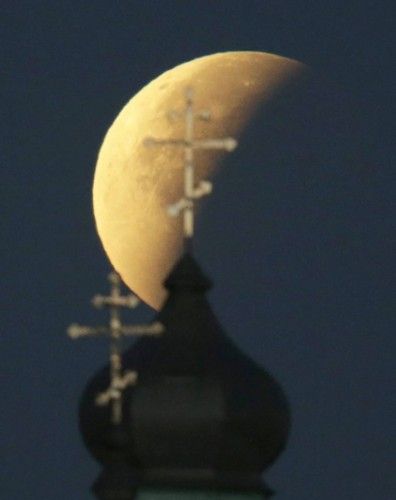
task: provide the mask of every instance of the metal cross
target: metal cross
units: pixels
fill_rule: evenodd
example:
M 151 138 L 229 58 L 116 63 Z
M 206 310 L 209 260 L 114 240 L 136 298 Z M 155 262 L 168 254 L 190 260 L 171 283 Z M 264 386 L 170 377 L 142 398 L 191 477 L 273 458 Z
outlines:
M 115 272 L 111 272 L 108 277 L 111 287 L 110 296 L 95 295 L 91 302 L 95 308 L 101 308 L 107 306 L 110 311 L 110 317 L 109 326 L 99 326 L 95 327 L 76 324 L 70 325 L 67 332 L 72 339 L 76 339 L 81 337 L 104 336 L 110 336 L 110 384 L 107 390 L 97 395 L 96 404 L 100 406 L 111 404 L 111 408 L 112 412 L 111 417 L 112 423 L 116 425 L 121 423 L 122 419 L 122 392 L 129 386 L 136 384 L 138 375 L 136 371 L 123 371 L 121 354 L 122 350 L 122 338 L 125 336 L 131 336 L 148 335 L 153 336 L 160 335 L 164 330 L 162 323 L 156 322 L 151 325 L 138 324 L 134 325 L 123 325 L 121 322 L 121 316 L 120 309 L 123 307 L 130 308 L 134 308 L 139 304 L 139 300 L 135 295 L 131 294 L 125 296 L 121 295 L 121 281 L 119 275 Z
M 199 149 L 210 150 L 224 150 L 230 152 L 236 148 L 238 142 L 233 138 L 229 137 L 210 139 L 194 139 L 194 119 L 197 118 L 206 120 L 210 119 L 210 113 L 206 111 L 195 113 L 193 105 L 193 92 L 191 88 L 186 89 L 186 107 L 183 113 L 186 121 L 185 134 L 185 139 L 160 139 L 148 137 L 144 140 L 144 144 L 149 147 L 171 145 L 169 146 L 183 147 L 185 156 L 184 169 L 184 196 L 179 200 L 168 207 L 168 215 L 175 217 L 183 213 L 183 229 L 186 246 L 191 246 L 194 230 L 194 202 L 198 199 L 212 192 L 212 182 L 203 180 L 196 186 L 194 175 L 194 151 Z M 171 111 L 168 115 L 172 118 L 180 113 Z

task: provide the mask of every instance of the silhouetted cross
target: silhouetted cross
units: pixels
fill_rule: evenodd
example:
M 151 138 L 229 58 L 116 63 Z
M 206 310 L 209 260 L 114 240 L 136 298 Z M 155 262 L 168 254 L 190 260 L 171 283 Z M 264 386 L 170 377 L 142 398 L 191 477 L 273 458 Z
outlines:
M 121 281 L 119 275 L 115 272 L 111 272 L 108 277 L 111 286 L 110 295 L 108 296 L 97 295 L 93 297 L 92 302 L 93 306 L 97 308 L 108 307 L 110 311 L 110 317 L 109 326 L 96 326 L 96 327 L 73 324 L 68 328 L 67 333 L 73 340 L 81 337 L 104 336 L 109 336 L 110 340 L 110 384 L 107 390 L 97 395 L 96 404 L 102 406 L 111 404 L 112 412 L 111 420 L 113 424 L 119 424 L 122 420 L 122 393 L 125 388 L 136 383 L 138 375 L 136 371 L 123 371 L 121 354 L 122 350 L 122 338 L 125 336 L 135 336 L 148 335 L 153 336 L 160 335 L 164 330 L 162 324 L 157 322 L 150 325 L 141 324 L 131 325 L 123 325 L 121 322 L 121 307 L 134 308 L 139 304 L 139 300 L 135 295 L 131 294 L 125 296 L 121 295 Z
M 182 147 L 185 153 L 184 172 L 184 196 L 175 203 L 168 207 L 168 214 L 174 217 L 178 216 L 182 211 L 183 215 L 183 230 L 186 245 L 191 245 L 191 241 L 194 233 L 194 204 L 196 200 L 211 193 L 212 189 L 212 182 L 203 179 L 197 186 L 195 182 L 194 161 L 194 151 L 199 149 L 208 150 L 218 150 L 233 151 L 237 145 L 237 141 L 231 137 L 208 139 L 194 139 L 194 118 L 198 118 L 207 120 L 210 119 L 210 113 L 206 111 L 195 114 L 193 106 L 193 93 L 192 89 L 186 89 L 186 106 L 184 114 L 186 122 L 185 135 L 185 139 L 169 139 L 145 138 L 144 143 L 147 147 L 160 146 L 171 146 Z M 176 112 L 170 112 L 172 116 L 180 114 Z

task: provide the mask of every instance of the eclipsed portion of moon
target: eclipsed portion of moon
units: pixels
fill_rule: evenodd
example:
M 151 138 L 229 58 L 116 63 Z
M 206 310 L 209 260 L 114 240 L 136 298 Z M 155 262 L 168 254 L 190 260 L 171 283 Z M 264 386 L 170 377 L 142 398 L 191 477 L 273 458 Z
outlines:
M 162 74 L 147 85 L 126 104 L 108 131 L 98 156 L 93 187 L 93 202 L 95 219 L 99 235 L 109 259 L 124 281 L 141 299 L 154 308 L 159 309 L 166 295 L 162 282 L 180 254 L 182 247 L 182 228 L 180 218 L 174 219 L 167 216 L 166 207 L 182 197 L 182 185 L 183 151 L 173 147 L 148 148 L 144 143 L 146 137 L 167 138 L 183 138 L 185 121 L 176 114 L 169 116 L 170 111 L 183 111 L 185 104 L 185 90 L 189 87 L 194 90 L 194 105 L 196 110 L 210 110 L 211 121 L 196 121 L 194 135 L 198 139 L 225 137 L 239 137 L 254 115 L 263 103 L 270 101 L 279 89 L 305 72 L 306 67 L 297 61 L 261 52 L 225 52 L 202 57 L 180 65 Z M 210 151 L 196 153 L 196 179 L 212 177 L 219 167 L 223 153 Z

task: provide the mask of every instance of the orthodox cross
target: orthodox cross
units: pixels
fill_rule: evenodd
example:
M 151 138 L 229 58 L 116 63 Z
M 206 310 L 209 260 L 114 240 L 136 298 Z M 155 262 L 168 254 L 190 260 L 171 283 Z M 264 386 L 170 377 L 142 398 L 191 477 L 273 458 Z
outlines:
M 191 247 L 194 230 L 194 205 L 195 201 L 212 192 L 212 182 L 205 180 L 200 181 L 197 186 L 195 179 L 194 151 L 199 149 L 208 150 L 224 150 L 230 152 L 236 148 L 238 142 L 233 138 L 229 137 L 209 139 L 194 139 L 194 119 L 197 118 L 206 120 L 210 119 L 210 113 L 206 111 L 195 113 L 193 103 L 193 92 L 191 88 L 186 89 L 186 107 L 183 114 L 186 122 L 184 139 L 159 139 L 149 137 L 145 139 L 144 144 L 149 147 L 160 146 L 167 146 L 165 145 L 180 147 L 184 148 L 184 196 L 179 200 L 168 207 L 168 215 L 176 217 L 183 213 L 183 229 L 185 245 L 187 248 Z M 179 116 L 178 112 L 171 111 L 169 117 Z
M 140 302 L 138 298 L 132 294 L 121 296 L 121 281 L 119 275 L 115 272 L 111 272 L 108 277 L 111 287 L 109 296 L 95 295 L 92 300 L 92 305 L 96 308 L 108 307 L 110 312 L 110 317 L 109 326 L 96 326 L 96 327 L 73 324 L 68 328 L 67 333 L 73 340 L 81 337 L 110 336 L 110 384 L 107 390 L 98 394 L 95 403 L 100 406 L 111 404 L 111 422 L 116 425 L 121 423 L 122 419 L 122 392 L 129 386 L 136 384 L 138 375 L 136 371 L 123 371 L 122 366 L 122 340 L 124 336 L 131 336 L 148 335 L 153 336 L 160 335 L 164 329 L 162 323 L 156 322 L 151 325 L 138 324 L 134 325 L 123 325 L 121 321 L 121 308 L 135 308 Z

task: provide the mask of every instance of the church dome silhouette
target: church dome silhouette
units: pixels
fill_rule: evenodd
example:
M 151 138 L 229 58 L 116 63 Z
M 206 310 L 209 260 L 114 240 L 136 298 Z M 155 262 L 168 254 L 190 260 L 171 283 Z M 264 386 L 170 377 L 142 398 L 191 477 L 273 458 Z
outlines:
M 121 423 L 117 426 L 111 425 L 109 405 L 100 407 L 95 404 L 95 397 L 109 385 L 109 370 L 106 366 L 89 383 L 82 397 L 80 407 L 80 428 L 86 445 L 97 460 L 104 464 L 104 472 L 95 485 L 98 498 L 135 498 L 133 492 L 142 485 L 157 488 L 169 487 L 206 488 L 213 490 L 251 491 L 260 492 L 266 498 L 271 492 L 261 479 L 262 472 L 271 465 L 285 447 L 290 427 L 289 406 L 282 390 L 274 378 L 242 352 L 224 333 L 205 296 L 211 285 L 190 253 L 184 253 L 164 283 L 170 294 L 156 319 L 164 325 L 165 332 L 157 338 L 141 337 L 123 356 L 123 368 L 139 372 L 137 384 L 124 390 L 122 403 L 123 411 Z M 111 496 L 111 491 L 123 489 L 125 495 Z

